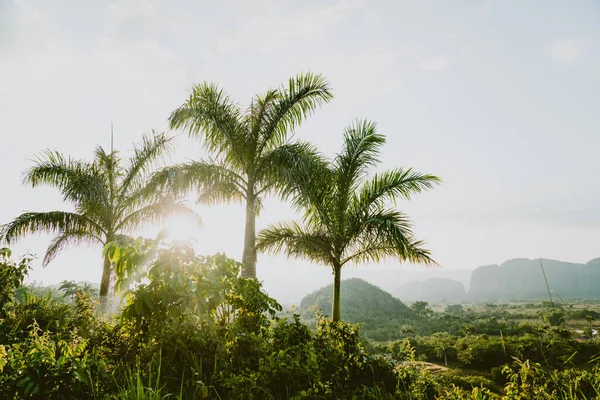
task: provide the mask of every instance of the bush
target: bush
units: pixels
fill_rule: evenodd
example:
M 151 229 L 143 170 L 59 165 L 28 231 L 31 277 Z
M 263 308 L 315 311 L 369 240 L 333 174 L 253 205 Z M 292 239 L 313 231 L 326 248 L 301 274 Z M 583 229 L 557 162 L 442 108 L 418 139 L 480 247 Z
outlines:
M 69 300 L 23 292 L 17 297 L 28 263 L 14 263 L 3 255 L 0 271 L 9 283 L 1 288 L 3 299 L 0 324 L 0 398 L 61 399 L 83 398 L 114 399 L 132 398 L 157 399 L 165 398 L 190 399 L 332 399 L 497 399 L 498 386 L 485 377 L 461 375 L 452 371 L 435 375 L 415 361 L 424 358 L 440 362 L 445 359 L 475 368 L 492 369 L 492 377 L 499 384 L 505 384 L 509 398 L 530 398 L 535 395 L 557 398 L 568 392 L 591 397 L 600 382 L 599 368 L 587 371 L 563 366 L 589 363 L 599 346 L 594 342 L 577 343 L 561 328 L 541 327 L 532 334 L 503 338 L 473 334 L 460 338 L 447 333 L 367 346 L 359 335 L 359 326 L 317 317 L 314 329 L 302 323 L 298 315 L 278 316 L 281 307 L 263 291 L 258 281 L 240 278 L 240 264 L 222 255 L 196 257 L 189 249 L 172 246 L 160 250 L 147 268 L 146 280 L 127 294 L 124 309 L 114 320 L 98 319 L 94 312 L 95 302 L 85 290 L 75 290 Z M 502 369 L 502 376 L 496 366 L 511 361 L 516 354 L 549 363 L 544 367 L 533 362 L 518 363 Z
M 474 388 L 483 388 L 493 392 L 500 393 L 500 388 L 497 384 L 490 380 L 482 376 L 466 375 L 462 375 L 455 372 L 451 372 L 441 375 L 440 381 L 446 386 L 454 386 L 471 392 Z
M 18 343 L 13 344 L 4 349 L 3 372 L 0 376 L 0 398 L 37 398 L 41 399 L 91 397 L 91 388 L 88 377 L 88 357 L 85 340 L 78 338 L 73 338 L 70 342 L 52 340 L 48 331 L 42 332 L 38 325 L 34 323 L 27 339 Z

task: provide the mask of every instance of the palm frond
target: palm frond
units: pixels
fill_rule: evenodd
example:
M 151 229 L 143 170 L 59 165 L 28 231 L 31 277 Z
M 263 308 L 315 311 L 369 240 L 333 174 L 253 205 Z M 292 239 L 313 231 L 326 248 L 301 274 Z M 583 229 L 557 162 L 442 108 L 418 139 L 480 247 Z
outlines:
M 196 187 L 191 183 L 187 184 L 183 179 L 187 164 L 180 165 L 176 165 L 164 167 L 150 175 L 144 185 L 129 193 L 126 197 L 122 199 L 122 205 L 130 208 L 150 200 L 157 198 L 161 198 L 167 195 L 171 195 L 175 198 L 180 198 Z
M 98 217 L 103 219 L 105 222 L 111 220 L 111 212 L 110 210 L 114 205 L 118 190 L 118 182 L 124 173 L 118 151 L 113 151 L 107 154 L 101 146 L 97 146 L 95 153 L 95 164 L 106 183 L 106 192 L 108 196 L 108 201 L 104 208 L 104 212 L 97 213 Z M 82 208 L 85 209 L 88 204 L 81 204 Z M 95 212 L 100 211 L 96 209 Z
M 364 212 L 371 206 L 379 207 L 383 206 L 386 201 L 390 201 L 395 204 L 396 199 L 401 198 L 409 200 L 413 194 L 419 193 L 432 188 L 436 184 L 441 182 L 440 178 L 432 175 L 419 173 L 409 169 L 398 168 L 375 174 L 372 178 L 367 181 L 354 196 L 353 207 L 356 212 Z
M 397 210 L 389 209 L 382 209 L 355 223 L 357 227 L 350 230 L 353 238 L 345 252 L 346 256 L 345 262 L 352 261 L 377 261 L 381 258 L 393 258 L 426 265 L 437 265 L 430 255 L 430 252 L 422 247 L 424 243 L 415 239 L 412 229 L 412 223 L 406 215 Z
M 248 184 L 242 175 L 234 171 L 225 164 L 210 160 L 208 161 L 202 160 L 189 164 L 190 168 L 187 171 L 187 176 L 182 177 L 183 181 L 193 182 L 200 191 L 197 202 L 210 205 L 221 203 L 241 203 L 246 197 L 245 191 Z
M 368 168 L 376 164 L 379 160 L 379 154 L 381 146 L 385 143 L 385 137 L 376 133 L 376 128 L 375 123 L 364 120 L 359 120 L 347 127 L 344 133 L 344 143 L 342 151 L 335 157 L 331 164 L 335 177 L 335 183 L 331 189 L 336 200 L 336 210 L 332 217 L 336 222 L 338 226 L 344 226 L 346 221 L 349 217 L 351 201 L 355 191 L 357 190 L 367 177 Z
M 275 149 L 269 151 L 261 158 L 257 170 L 262 178 L 263 183 L 261 189 L 258 193 L 266 192 L 273 188 L 277 188 L 283 198 L 289 197 L 294 190 L 295 183 L 300 180 L 304 180 L 315 168 L 315 164 L 325 165 L 324 159 L 316 147 L 312 143 L 298 141 L 298 142 L 282 145 Z
M 169 137 L 162 133 L 153 132 L 149 135 L 144 135 L 139 145 L 134 145 L 133 154 L 128 160 L 128 165 L 125 170 L 124 178 L 120 185 L 120 191 L 122 197 L 129 193 L 130 187 L 139 187 L 145 181 L 146 175 L 150 172 L 151 168 L 155 167 L 157 162 L 162 161 L 164 162 L 167 156 L 171 154 L 173 150 L 173 137 Z
M 409 244 L 412 249 L 413 256 L 411 259 L 407 259 L 399 257 L 397 247 L 383 244 L 384 243 L 379 244 L 373 243 L 363 246 L 355 252 L 351 252 L 350 255 L 342 260 L 342 265 L 350 264 L 359 265 L 361 264 L 376 263 L 389 259 L 398 259 L 402 261 L 408 261 L 412 263 L 416 263 L 434 267 L 438 265 L 431 258 L 431 252 L 421 247 L 425 244 L 421 241 L 415 241 Z
M 85 202 L 104 203 L 107 201 L 107 196 L 105 184 L 95 168 L 92 164 L 81 161 L 68 158 L 58 152 L 48 150 L 37 157 L 35 161 L 35 165 L 27 170 L 24 174 L 23 183 L 36 187 L 42 185 L 48 185 L 58 188 L 61 192 L 64 201 L 75 203 Z
M 242 122 L 241 113 L 238 105 L 234 103 L 227 93 L 214 84 L 204 83 L 193 86 L 190 96 L 184 104 L 172 112 L 169 120 L 171 129 L 186 129 L 190 136 L 198 136 L 202 133 L 204 146 L 213 153 L 230 158 L 234 155 L 243 158 L 243 146 L 237 145 L 247 136 Z
M 13 242 L 26 234 L 42 232 L 53 233 L 63 233 L 69 231 L 77 232 L 84 231 L 99 237 L 106 235 L 106 232 L 99 224 L 85 216 L 74 213 L 59 211 L 52 211 L 50 212 L 27 212 L 22 214 L 7 224 L 3 225 L 0 231 L 0 238 L 8 243 Z
M 259 138 L 266 113 L 273 108 L 277 100 L 281 99 L 281 91 L 274 89 L 266 91 L 263 95 L 258 95 L 252 100 L 245 113 L 246 117 L 250 119 L 250 130 L 253 137 Z
M 379 162 L 379 156 L 381 148 L 385 142 L 385 136 L 376 133 L 376 123 L 365 120 L 359 120 L 347 127 L 344 133 L 344 146 L 342 150 L 333 161 L 333 169 L 338 172 L 339 188 L 341 195 L 345 195 L 356 188 L 359 183 L 366 177 L 367 169 Z
M 264 114 L 264 118 L 263 129 L 261 130 L 262 138 L 262 144 L 261 148 L 272 149 L 285 143 L 288 135 L 293 130 L 317 108 L 323 104 L 328 102 L 334 97 L 326 79 L 320 74 L 305 73 L 289 79 L 287 86 L 282 86 L 279 91 L 280 95 L 275 100 L 273 106 L 268 108 Z
M 300 212 L 304 212 L 303 218 L 304 222 L 311 226 L 326 227 L 327 230 L 332 231 L 335 224 L 334 219 L 334 215 L 339 199 L 337 196 L 335 188 L 336 184 L 334 172 L 329 168 L 324 159 L 318 156 L 315 157 L 309 156 L 301 160 L 300 168 L 285 170 L 285 187 L 281 189 L 281 194 L 284 199 L 290 200 L 294 208 Z
M 143 187 L 129 195 L 123 202 L 130 207 L 144 202 L 140 200 L 171 196 L 179 199 L 194 190 L 200 190 L 200 197 L 208 199 L 208 192 L 214 191 L 216 196 L 230 202 L 240 201 L 244 196 L 246 181 L 241 175 L 229 169 L 225 165 L 212 160 L 200 160 L 187 163 L 165 167 L 159 171 L 155 172 Z
M 121 160 L 119 154 L 117 150 L 112 151 L 111 153 L 107 153 L 101 146 L 97 146 L 94 152 L 95 157 L 94 158 L 95 162 L 106 175 L 114 174 L 114 178 L 121 172 L 115 167 L 120 164 Z
M 114 228 L 118 232 L 130 232 L 145 224 L 158 223 L 164 222 L 170 217 L 177 215 L 185 215 L 195 222 L 199 226 L 203 225 L 202 221 L 199 215 L 181 202 L 173 200 L 171 197 L 166 197 L 133 212 L 124 217 L 122 221 Z
M 95 243 L 104 245 L 104 240 L 101 238 L 87 231 L 65 231 L 53 239 L 46 251 L 43 261 L 43 266 L 47 265 L 63 250 L 71 246 L 89 245 Z
M 260 231 L 257 237 L 257 250 L 272 253 L 284 253 L 287 257 L 294 258 L 300 258 L 329 264 L 332 258 L 332 243 L 325 232 L 312 231 L 294 222 L 288 222 L 271 225 Z

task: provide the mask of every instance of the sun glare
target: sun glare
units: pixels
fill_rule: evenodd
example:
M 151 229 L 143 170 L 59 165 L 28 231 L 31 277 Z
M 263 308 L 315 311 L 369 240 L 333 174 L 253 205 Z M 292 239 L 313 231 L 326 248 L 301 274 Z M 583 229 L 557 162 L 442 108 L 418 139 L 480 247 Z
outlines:
M 196 224 L 194 220 L 188 218 L 182 217 L 174 217 L 164 226 L 167 230 L 168 239 L 174 241 L 180 241 L 197 240 L 200 234 L 200 227 Z

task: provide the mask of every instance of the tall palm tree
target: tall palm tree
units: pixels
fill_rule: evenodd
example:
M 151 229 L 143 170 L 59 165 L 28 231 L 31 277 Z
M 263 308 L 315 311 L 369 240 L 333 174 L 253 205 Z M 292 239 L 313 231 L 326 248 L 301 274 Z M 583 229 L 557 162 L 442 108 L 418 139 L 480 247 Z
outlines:
M 399 198 L 410 199 L 412 195 L 430 188 L 441 180 L 435 176 L 417 173 L 410 169 L 397 168 L 368 176 L 369 169 L 378 163 L 380 151 L 386 137 L 376 133 L 376 124 L 366 121 L 359 121 L 345 129 L 343 149 L 333 160 L 329 161 L 315 155 L 310 168 L 291 170 L 287 177 L 291 180 L 290 189 L 295 206 L 304 213 L 303 221 L 273 224 L 260 232 L 258 238 L 258 249 L 273 252 L 284 252 L 289 257 L 303 258 L 330 266 L 334 276 L 334 285 L 332 317 L 334 321 L 340 321 L 340 292 L 342 267 L 350 263 L 378 262 L 385 258 L 395 258 L 399 260 L 430 265 L 435 264 L 428 251 L 422 247 L 423 243 L 415 239 L 412 232 L 412 224 L 406 215 L 391 206 Z
M 306 150 L 307 144 L 289 142 L 289 138 L 294 129 L 319 106 L 331 99 L 332 95 L 327 82 L 322 76 L 308 73 L 291 78 L 286 85 L 255 96 L 246 109 L 242 109 L 221 89 L 214 84 L 204 83 L 193 86 L 190 97 L 170 115 L 170 124 L 172 129 L 184 128 L 192 137 L 200 137 L 205 148 L 212 157 L 168 169 L 162 176 L 163 180 L 174 178 L 182 190 L 200 189 L 199 202 L 210 204 L 236 202 L 245 203 L 246 215 L 243 257 L 244 277 L 256 278 L 256 217 L 261 208 L 262 198 L 270 192 L 279 189 L 281 167 L 293 165 L 299 154 Z
M 99 244 L 103 246 L 139 228 L 145 223 L 162 221 L 174 214 L 181 213 L 188 215 L 200 223 L 198 215 L 173 197 L 164 195 L 151 184 L 149 178 L 154 166 L 172 151 L 172 139 L 162 134 L 145 135 L 139 145 L 134 145 L 133 154 L 126 160 L 121 159 L 116 151 L 107 153 L 102 147 L 97 147 L 93 162 L 75 160 L 58 152 L 48 150 L 35 160 L 35 165 L 25 173 L 24 183 L 35 187 L 43 184 L 59 188 L 64 201 L 74 206 L 74 211 L 25 212 L 9 223 L 3 225 L 0 231 L 0 239 L 10 243 L 29 233 L 45 232 L 56 234 L 47 249 L 43 262 L 44 266 L 51 262 L 57 254 L 69 246 L 87 244 Z M 109 257 L 105 255 L 99 295 L 104 298 L 108 295 L 112 273 L 112 267 Z

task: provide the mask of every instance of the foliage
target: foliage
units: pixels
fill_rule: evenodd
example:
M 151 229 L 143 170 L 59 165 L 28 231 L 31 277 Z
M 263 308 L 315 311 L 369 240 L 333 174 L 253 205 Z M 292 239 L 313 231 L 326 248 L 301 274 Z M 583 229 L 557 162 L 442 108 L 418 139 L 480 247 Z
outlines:
M 377 164 L 385 139 L 370 121 L 358 121 L 345 130 L 343 148 L 332 161 L 324 158 L 312 144 L 290 141 L 291 134 L 315 109 L 332 98 L 328 83 L 321 76 L 308 73 L 291 78 L 285 86 L 257 95 L 244 110 L 216 85 L 205 83 L 193 87 L 189 99 L 172 113 L 169 124 L 199 138 L 212 157 L 153 171 L 172 149 L 172 138 L 159 133 L 144 137 L 127 160 L 98 146 L 91 162 L 76 160 L 55 151 L 43 152 L 25 174 L 24 183 L 33 187 L 44 185 L 55 186 L 74 211 L 25 212 L 0 228 L 0 240 L 10 243 L 29 233 L 46 232 L 55 235 L 43 259 L 44 266 L 70 245 L 102 244 L 104 265 L 99 293 L 88 283 L 63 281 L 58 289 L 23 283 L 33 260 L 29 254 L 14 262 L 9 248 L 0 248 L 0 398 L 13 399 L 334 399 L 600 399 L 600 345 L 593 334 L 598 311 L 550 301 L 523 306 L 490 303 L 476 306 L 448 305 L 444 311 L 421 300 L 408 307 L 387 293 L 358 279 L 345 283 L 344 318 L 357 324 L 341 322 L 341 268 L 346 265 L 380 261 L 385 258 L 435 265 L 423 242 L 415 238 L 409 218 L 396 209 L 396 201 L 430 189 L 441 180 L 402 167 L 369 175 Z M 334 284 L 310 295 L 303 301 L 302 314 L 284 314 L 278 302 L 266 294 L 256 279 L 256 219 L 265 197 L 274 191 L 303 213 L 302 221 L 272 225 L 259 234 L 258 248 L 327 264 L 334 272 Z M 242 264 L 220 254 L 198 257 L 189 243 L 166 243 L 163 231 L 156 239 L 134 238 L 129 235 L 144 223 L 161 222 L 174 213 L 182 213 L 201 223 L 199 217 L 178 199 L 192 189 L 200 189 L 199 203 L 244 202 L 247 210 Z M 495 268 L 485 267 L 474 274 L 471 289 L 482 299 L 496 298 L 510 291 L 519 293 L 538 278 L 537 260 L 513 260 L 502 265 L 512 279 L 489 279 Z M 548 259 L 548 276 L 560 281 L 561 292 L 596 294 L 594 263 L 576 270 L 584 285 L 575 284 L 562 266 Z M 123 295 L 115 317 L 104 314 L 109 287 L 116 276 L 116 292 Z M 313 309 L 332 309 L 331 318 L 319 313 L 313 317 Z M 573 336 L 583 326 L 586 336 Z
M 0 253 L 0 318 L 5 317 L 5 308 L 15 301 L 15 292 L 23 283 L 24 279 L 31 267 L 32 257 L 28 255 L 22 258 L 18 263 L 13 261 L 11 258 L 11 251 L 7 248 L 1 248 Z
M 343 319 L 350 323 L 360 323 L 363 335 L 371 340 L 384 341 L 397 338 L 399 334 L 394 329 L 400 330 L 402 322 L 413 320 L 415 316 L 414 312 L 399 300 L 377 287 L 357 278 L 344 280 L 341 290 L 341 306 Z M 301 303 L 300 311 L 303 321 L 312 325 L 315 319 L 315 310 L 326 316 L 331 316 L 333 290 L 332 285 L 328 285 L 304 297 Z
M 591 399 L 600 397 L 600 368 L 596 367 L 591 371 L 584 371 L 572 369 L 556 370 L 550 370 L 543 368 L 540 364 L 517 360 L 517 367 L 505 367 L 504 372 L 508 377 L 509 381 L 505 388 L 506 397 L 513 399 L 546 399 L 550 400 L 559 399 Z
M 163 194 L 149 177 L 154 166 L 172 150 L 172 138 L 157 133 L 144 137 L 139 145 L 134 146 L 133 154 L 126 160 L 120 158 L 117 151 L 106 152 L 101 146 L 96 149 L 93 162 L 72 159 L 58 152 L 49 150 L 39 156 L 34 165 L 25 174 L 24 182 L 33 187 L 47 185 L 57 188 L 61 193 L 64 202 L 70 203 L 75 211 L 25 212 L 0 229 L 0 239 L 10 243 L 29 233 L 47 232 L 56 235 L 48 247 L 43 262 L 45 266 L 63 250 L 72 245 L 106 244 L 130 233 L 144 224 L 151 222 L 159 222 L 176 213 L 187 215 L 200 223 L 199 216 L 171 195 Z M 99 296 L 107 296 L 112 275 L 112 264 L 105 257 Z
M 241 265 L 223 255 L 196 256 L 189 246 L 180 243 L 159 247 L 126 294 L 123 310 L 115 322 L 98 319 L 93 311 L 97 303 L 84 291 L 76 291 L 73 301 L 31 294 L 21 299 L 13 297 L 3 304 L 0 326 L 0 398 L 61 399 L 95 398 L 100 399 L 238 399 L 329 399 L 333 398 L 374 399 L 457 399 L 594 398 L 600 381 L 600 372 L 593 355 L 598 352 L 597 344 L 589 342 L 577 343 L 553 327 L 547 327 L 534 334 L 498 338 L 475 333 L 462 337 L 442 333 L 390 343 L 385 349 L 366 344 L 358 333 L 360 327 L 318 316 L 314 330 L 302 323 L 300 315 L 282 315 L 278 303 L 264 293 L 258 280 L 241 278 Z M 483 376 L 470 376 L 452 370 L 433 372 L 417 360 L 422 356 L 438 361 L 447 357 L 449 364 L 463 362 L 471 368 L 487 368 L 491 365 L 508 361 L 496 383 Z M 0 265 L 0 274 L 18 277 L 29 268 L 26 260 L 20 271 L 6 255 Z M 1 289 L 12 294 L 22 281 L 19 277 Z M 539 361 L 513 361 L 514 354 Z M 446 311 L 456 314 L 467 311 L 454 307 Z M 591 368 L 577 369 L 585 362 Z
M 62 281 L 59 290 L 62 291 L 65 298 L 72 299 L 76 298 L 78 294 L 88 295 L 90 298 L 94 298 L 98 296 L 98 290 L 94 289 L 90 283 L 86 282 Z
M 85 341 L 77 338 L 69 342 L 62 340 L 57 341 L 52 339 L 49 331 L 42 332 L 38 325 L 34 322 L 26 340 L 11 345 L 8 349 L 3 373 L 0 377 L 0 398 L 10 398 L 16 395 L 20 398 L 46 399 L 55 398 L 76 398 L 89 395 L 90 391 L 87 374 L 88 368 L 88 355 L 85 351 L 86 345 Z
M 296 168 L 287 172 L 288 191 L 296 208 L 304 213 L 302 221 L 274 224 L 259 232 L 258 247 L 262 250 L 284 253 L 288 256 L 307 259 L 331 267 L 334 275 L 334 287 L 332 318 L 336 321 L 340 321 L 340 292 L 341 270 L 344 265 L 379 261 L 389 258 L 431 265 L 435 264 L 428 251 L 423 248 L 423 243 L 414 237 L 411 223 L 406 215 L 395 209 L 389 207 L 389 203 L 401 199 L 410 199 L 414 194 L 427 190 L 440 181 L 437 177 L 402 168 L 381 172 L 369 177 L 369 170 L 378 164 L 381 148 L 385 142 L 385 137 L 377 133 L 375 124 L 368 121 L 358 121 L 345 130 L 343 148 L 333 160 L 326 160 L 317 154 L 304 163 L 305 168 Z
M 281 191 L 284 182 L 281 177 L 285 169 L 301 168 L 304 153 L 313 152 L 313 146 L 307 143 L 289 141 L 290 134 L 318 107 L 332 98 L 332 93 L 326 80 L 320 75 L 305 73 L 289 79 L 287 84 L 254 97 L 247 109 L 241 109 L 224 90 L 213 84 L 204 83 L 193 86 L 189 98 L 170 115 L 171 129 L 182 128 L 191 136 L 201 138 L 204 146 L 214 158 L 202 159 L 186 164 L 170 167 L 155 176 L 155 181 L 168 186 L 178 193 L 192 189 L 200 189 L 199 202 L 209 204 L 234 202 L 245 203 L 246 213 L 246 226 L 242 261 L 245 266 L 244 273 L 246 277 L 256 278 L 255 219 L 262 206 L 262 199 L 272 191 Z

